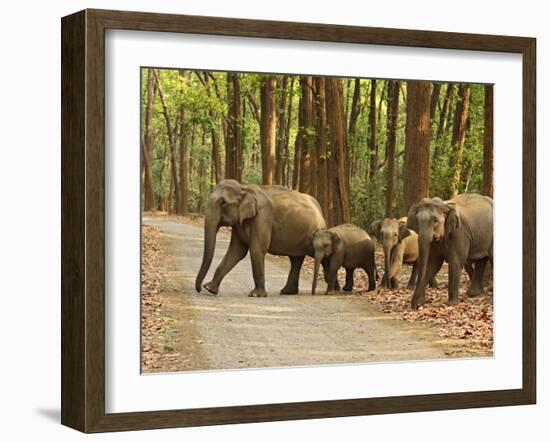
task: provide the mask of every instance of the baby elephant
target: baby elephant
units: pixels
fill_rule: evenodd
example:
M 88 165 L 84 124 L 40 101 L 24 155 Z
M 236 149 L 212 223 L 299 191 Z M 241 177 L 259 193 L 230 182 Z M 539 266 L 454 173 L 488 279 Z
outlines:
M 339 285 L 337 279 L 337 270 L 343 266 L 346 270 L 346 283 L 343 290 L 348 291 L 353 291 L 353 273 L 356 268 L 363 268 L 368 275 L 369 282 L 368 291 L 375 290 L 376 284 L 375 278 L 376 270 L 375 265 L 374 244 L 369 235 L 363 229 L 351 224 L 344 224 L 328 229 L 317 229 L 313 235 L 313 242 L 315 266 L 312 288 L 312 294 L 315 294 L 320 264 L 323 262 L 323 266 L 326 272 L 325 279 L 328 285 L 327 293 L 339 290 Z
M 419 252 L 418 239 L 417 233 L 406 228 L 407 218 L 405 217 L 399 219 L 386 218 L 383 220 L 374 221 L 371 225 L 371 232 L 382 245 L 384 253 L 384 260 L 385 273 L 382 279 L 381 287 L 393 289 L 398 288 L 399 284 L 397 275 L 404 263 L 413 265 L 412 270 L 408 284 L 408 288 L 414 288 L 417 277 L 417 261 Z M 431 279 L 430 286 L 435 287 L 435 279 Z

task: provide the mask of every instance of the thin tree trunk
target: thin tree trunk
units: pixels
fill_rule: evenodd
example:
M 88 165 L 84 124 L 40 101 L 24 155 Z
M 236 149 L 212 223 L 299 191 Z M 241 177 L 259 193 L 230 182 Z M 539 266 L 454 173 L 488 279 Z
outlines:
M 312 76 L 301 77 L 301 100 L 302 110 L 301 114 L 302 118 L 298 132 L 298 135 L 301 139 L 301 158 L 300 173 L 299 188 L 300 192 L 308 193 L 312 193 L 312 156 L 313 138 L 310 133 L 313 125 L 313 104 L 312 81 Z
M 155 210 L 155 203 L 152 170 L 152 160 L 153 144 L 152 140 L 153 132 L 153 126 L 152 122 L 154 98 L 155 97 L 154 74 L 152 69 L 147 69 L 147 96 L 145 122 L 145 132 L 142 152 L 143 156 L 144 174 L 143 182 L 144 186 L 144 211 L 150 211 Z
M 430 124 L 434 124 L 433 123 L 439 100 L 441 85 L 441 83 L 433 83 L 433 87 L 431 96 L 430 111 Z
M 229 72 L 227 75 L 227 93 L 229 105 L 228 110 L 228 118 L 226 146 L 225 171 L 226 178 L 233 179 L 241 182 L 241 166 L 240 162 L 241 154 L 241 103 L 239 74 Z
M 382 80 L 382 88 L 379 99 L 378 103 L 377 114 L 377 134 L 380 134 L 382 130 L 382 105 L 386 98 L 387 98 L 387 94 L 388 80 Z M 385 153 L 384 164 L 386 164 L 387 160 L 387 149 L 385 149 Z M 383 165 L 379 164 L 378 163 L 377 170 Z M 379 150 L 379 146 L 377 144 L 377 150 Z M 386 116 L 386 126 L 387 124 L 387 115 Z M 386 113 L 387 114 L 387 110 Z
M 399 104 L 399 82 L 388 80 L 387 111 L 388 115 L 387 120 L 387 169 L 386 200 L 386 217 L 393 218 L 393 197 L 394 191 L 395 161 L 396 138 L 398 118 Z
M 458 101 L 456 107 L 452 138 L 451 143 L 451 154 L 449 163 L 450 173 L 450 186 L 448 196 L 451 198 L 458 194 L 461 177 L 462 160 L 467 124 L 471 91 L 470 85 L 460 84 L 458 92 Z
M 370 156 L 369 173 L 368 175 L 370 180 L 373 176 L 377 168 L 378 159 L 378 155 L 376 139 L 376 92 L 377 80 L 373 79 L 371 82 L 370 96 L 369 103 L 369 115 L 368 136 L 368 140 L 367 142 Z
M 179 204 L 180 212 L 178 213 L 185 215 L 188 211 L 189 176 L 188 170 L 189 156 L 189 150 L 187 132 L 184 125 L 185 113 L 183 106 L 180 106 L 180 122 L 181 126 L 180 135 L 180 168 L 179 172 L 180 180 L 180 206 Z
M 277 82 L 275 75 L 270 75 L 263 80 L 260 93 L 261 97 L 261 121 L 260 130 L 262 161 L 262 184 L 267 185 L 272 185 L 274 181 L 275 169 L 276 137 L 276 112 L 275 93 Z
M 413 204 L 428 196 L 429 190 L 429 155 L 430 133 L 430 121 L 429 117 L 430 107 L 431 83 L 425 82 L 409 81 L 407 85 L 406 125 L 405 148 L 404 183 L 404 196 L 402 214 L 406 215 Z
M 293 170 L 292 179 L 292 188 L 297 190 L 299 188 L 300 182 L 299 184 L 301 174 L 300 171 L 301 162 L 302 142 L 303 141 L 300 132 L 301 131 L 300 126 L 303 121 L 303 115 L 302 97 L 300 96 L 298 107 L 298 132 L 295 139 L 294 154 Z
M 483 170 L 482 193 L 493 198 L 493 85 L 485 85 L 484 90 L 484 108 L 485 112 L 484 119 L 484 142 L 483 165 Z
M 318 165 L 316 173 L 318 178 L 317 183 L 317 198 L 321 206 L 324 217 L 328 219 L 329 208 L 328 207 L 328 159 L 327 144 L 326 127 L 327 123 L 326 112 L 325 77 L 316 77 L 315 82 L 316 98 L 315 102 L 316 108 L 316 119 L 317 163 Z
M 282 182 L 285 186 L 290 187 L 289 178 L 289 169 L 290 165 L 289 156 L 290 132 L 292 120 L 293 98 L 293 94 L 295 79 L 293 75 L 290 85 L 288 93 L 288 108 L 286 117 L 284 141 L 284 151 L 282 171 L 283 171 Z
M 213 176 L 216 184 L 223 179 L 223 175 L 221 166 L 220 143 L 218 129 L 215 123 L 218 119 L 216 111 L 210 106 L 208 115 L 209 115 L 211 130 L 210 130 L 212 153 L 211 151 L 212 159 Z M 199 77 L 204 85 L 209 96 L 211 96 L 210 77 L 205 71 L 203 79 L 197 72 L 198 77 Z
M 179 188 L 177 180 L 176 142 L 175 134 L 173 129 L 167 104 L 164 95 L 158 72 L 155 71 L 155 78 L 159 95 L 161 101 L 170 148 L 171 168 L 171 175 L 173 191 L 173 195 L 175 199 L 176 209 L 176 213 L 180 213 L 179 203 L 180 205 L 180 199 Z
M 336 224 L 346 223 L 350 223 L 349 202 L 349 187 L 348 178 L 346 175 L 346 150 L 344 110 L 342 80 L 334 77 L 325 78 L 326 100 L 326 110 L 330 136 L 331 155 L 334 159 L 335 164 L 336 179 L 330 184 L 334 187 L 333 196 L 335 204 L 335 215 L 332 221 Z
M 278 103 L 277 118 L 278 122 L 277 127 L 276 154 L 275 171 L 275 179 L 274 177 L 275 184 L 283 185 L 284 165 L 284 157 L 285 135 L 286 130 L 285 125 L 286 117 L 285 113 L 286 109 L 287 92 L 289 77 L 285 75 L 282 80 L 282 84 L 280 91 Z
M 452 97 L 454 90 L 454 83 L 448 83 L 444 99 L 443 104 L 439 118 L 439 122 L 438 124 L 436 137 L 439 141 L 445 130 L 446 126 L 446 122 L 448 114 L 450 111 L 450 106 Z

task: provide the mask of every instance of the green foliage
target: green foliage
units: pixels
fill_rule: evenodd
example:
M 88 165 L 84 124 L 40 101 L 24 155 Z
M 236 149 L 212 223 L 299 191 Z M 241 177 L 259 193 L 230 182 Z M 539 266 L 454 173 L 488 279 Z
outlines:
M 189 150 L 189 183 L 187 199 L 190 211 L 202 211 L 215 182 L 212 172 L 212 131 L 218 135 L 222 176 L 224 172 L 225 130 L 228 112 L 228 96 L 227 73 L 221 72 L 164 70 L 158 70 L 158 76 L 168 108 L 169 117 L 177 136 L 176 159 L 179 165 L 181 137 L 186 136 Z M 361 79 L 360 111 L 354 135 L 347 134 L 348 161 L 353 165 L 350 181 L 350 209 L 352 222 L 367 228 L 372 221 L 385 216 L 387 160 L 387 80 L 378 80 L 376 102 L 376 141 L 378 152 L 377 171 L 368 179 L 371 157 L 368 147 L 370 79 Z M 242 74 L 238 75 L 240 85 L 242 117 L 240 121 L 242 144 L 242 173 L 244 182 L 260 184 L 262 178 L 260 140 L 260 130 L 253 104 L 260 107 L 260 89 L 266 74 Z M 484 86 L 473 85 L 462 164 L 460 192 L 480 192 L 483 174 Z M 152 170 L 155 199 L 159 205 L 171 192 L 170 146 L 162 106 L 156 89 L 153 106 L 153 132 Z M 441 137 L 437 138 L 436 133 L 447 85 L 443 83 L 433 122 L 430 150 L 430 195 L 444 196 L 451 172 L 449 164 L 451 152 L 450 148 L 453 118 L 447 117 L 448 124 Z M 393 201 L 393 216 L 402 216 L 403 174 L 406 116 L 406 82 L 401 82 L 397 127 Z M 290 121 L 287 173 L 291 184 L 295 143 L 298 130 L 298 105 L 301 93 L 299 76 L 288 78 L 286 97 L 292 104 L 292 117 Z M 142 69 L 141 96 L 142 113 L 141 118 L 143 137 L 145 128 L 148 69 Z M 346 128 L 349 127 L 354 80 L 343 82 L 346 114 Z M 282 98 L 282 75 L 277 75 L 278 85 L 276 91 L 277 104 Z M 316 139 L 316 126 L 305 128 L 305 137 Z M 454 116 L 456 98 L 456 88 L 449 113 Z M 183 126 L 177 124 L 181 108 L 184 112 Z

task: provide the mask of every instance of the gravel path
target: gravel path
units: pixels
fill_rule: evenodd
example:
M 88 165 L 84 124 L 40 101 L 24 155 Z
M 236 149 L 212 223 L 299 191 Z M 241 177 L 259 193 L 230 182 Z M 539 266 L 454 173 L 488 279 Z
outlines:
M 159 217 L 144 217 L 143 222 L 161 228 L 163 246 L 167 252 L 165 280 L 162 287 L 162 314 L 173 321 L 173 327 L 178 330 L 173 345 L 176 356 L 170 365 L 153 371 L 171 371 L 312 365 L 409 360 L 436 359 L 465 356 L 468 352 L 459 341 L 441 339 L 430 326 L 387 319 L 381 311 L 363 297 L 351 294 L 328 296 L 324 295 L 325 283 L 319 283 L 318 295 L 310 296 L 311 278 L 303 273 L 300 282 L 301 293 L 296 296 L 279 296 L 279 290 L 285 283 L 289 267 L 283 260 L 268 255 L 266 259 L 266 286 L 269 296 L 265 298 L 248 298 L 247 294 L 253 285 L 249 255 L 224 278 L 218 296 L 208 295 L 205 289 L 200 295 L 194 290 L 194 280 L 201 263 L 203 244 L 203 229 L 197 226 Z M 229 236 L 219 233 L 212 268 L 204 281 L 209 280 L 229 245 Z

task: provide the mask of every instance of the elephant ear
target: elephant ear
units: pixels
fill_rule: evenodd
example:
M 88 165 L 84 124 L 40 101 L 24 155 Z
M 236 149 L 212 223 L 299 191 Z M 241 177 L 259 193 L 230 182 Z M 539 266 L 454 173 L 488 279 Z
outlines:
M 370 229 L 371 233 L 379 242 L 381 241 L 380 237 L 381 225 L 382 221 L 380 220 L 376 220 L 371 223 Z
M 333 232 L 331 232 L 332 240 L 333 253 L 335 253 L 339 251 L 343 246 L 343 242 L 341 238 L 337 233 Z
M 398 242 L 402 242 L 405 238 L 411 235 L 411 233 L 409 229 L 404 223 L 400 223 L 399 225 L 398 238 Z
M 407 220 L 406 227 L 409 229 L 414 231 L 418 233 L 418 229 L 419 231 L 417 216 L 419 208 L 419 204 L 414 204 L 410 209 L 407 216 Z
M 461 224 L 459 214 L 455 203 L 451 202 L 445 204 L 448 211 L 446 216 L 445 225 L 445 234 L 452 234 L 455 230 L 459 228 Z
M 241 191 L 239 207 L 239 220 L 241 224 L 247 219 L 252 218 L 257 215 L 258 210 L 256 192 L 249 187 L 244 186 L 241 187 Z

